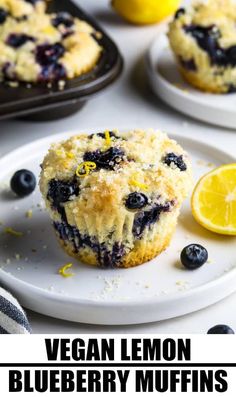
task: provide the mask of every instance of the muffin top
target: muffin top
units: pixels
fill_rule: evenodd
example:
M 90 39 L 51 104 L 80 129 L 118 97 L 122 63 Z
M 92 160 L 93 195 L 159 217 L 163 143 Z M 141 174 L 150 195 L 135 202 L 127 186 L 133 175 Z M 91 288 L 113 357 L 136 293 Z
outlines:
M 43 4 L 40 0 L 36 1 L 4 0 L 4 8 L 0 9 L 0 81 L 7 81 L 42 82 L 50 82 L 74 78 L 91 69 L 95 64 L 99 57 L 101 52 L 101 48 L 93 35 L 97 32 L 86 22 L 73 17 L 66 12 L 60 12 L 56 14 L 49 14 L 41 12 L 39 17 L 38 12 L 34 12 L 30 13 L 30 10 L 37 8 L 37 4 Z M 16 3 L 21 4 L 20 8 L 12 6 Z M 20 11 L 19 15 L 25 15 L 21 18 L 16 12 Z
M 72 137 L 66 141 L 52 145 L 42 164 L 40 185 L 42 193 L 48 200 L 48 205 L 51 206 L 52 197 L 59 185 L 71 188 L 71 197 L 67 198 L 68 202 L 73 201 L 73 209 L 76 205 L 80 210 L 89 214 L 91 210 L 98 213 L 104 211 L 108 213 L 122 208 L 126 210 L 134 210 L 141 206 L 151 205 L 157 201 L 164 204 L 172 202 L 179 206 L 187 195 L 192 184 L 190 160 L 188 156 L 174 140 L 169 139 L 165 133 L 150 131 L 137 130 L 121 133 L 117 131 L 108 131 L 90 135 L 84 134 Z
M 46 4 L 44 0 L 0 0 L 0 23 L 3 23 L 7 17 L 11 16 L 15 18 L 20 18 L 24 16 L 27 16 L 34 12 L 41 12 L 45 11 L 46 7 Z
M 236 31 L 235 27 L 236 21 L 236 3 L 232 0 L 208 0 L 206 1 L 198 1 L 193 3 L 189 10 L 183 9 L 183 8 L 177 11 L 174 21 L 171 23 L 170 28 L 173 34 L 182 29 L 184 35 L 189 37 L 189 47 L 193 39 L 203 51 L 207 52 L 211 59 L 212 64 L 215 64 L 219 66 L 236 66 Z

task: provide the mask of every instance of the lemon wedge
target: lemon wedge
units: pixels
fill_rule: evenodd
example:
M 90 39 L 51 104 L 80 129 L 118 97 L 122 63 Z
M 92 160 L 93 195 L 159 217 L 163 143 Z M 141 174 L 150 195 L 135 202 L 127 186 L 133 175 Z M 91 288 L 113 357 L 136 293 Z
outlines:
M 219 234 L 230 235 L 236 235 L 236 164 L 229 164 L 217 168 L 207 174 L 200 179 L 195 188 L 192 197 L 191 203 L 193 215 L 197 222 L 207 229 Z
M 145 24 L 151 24 L 159 22 L 171 15 L 175 13 L 179 6 L 181 2 L 180 0 L 166 0 L 162 1 L 156 0 L 112 0 L 112 6 L 120 15 L 131 23 L 144 25 Z

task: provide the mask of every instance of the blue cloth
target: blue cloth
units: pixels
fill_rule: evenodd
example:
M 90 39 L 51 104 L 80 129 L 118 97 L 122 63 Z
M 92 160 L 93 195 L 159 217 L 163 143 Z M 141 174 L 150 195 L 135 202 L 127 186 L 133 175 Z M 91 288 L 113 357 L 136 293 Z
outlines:
M 0 334 L 31 334 L 31 328 L 29 324 L 28 320 L 24 311 L 16 299 L 8 292 L 2 288 L 0 288 Z

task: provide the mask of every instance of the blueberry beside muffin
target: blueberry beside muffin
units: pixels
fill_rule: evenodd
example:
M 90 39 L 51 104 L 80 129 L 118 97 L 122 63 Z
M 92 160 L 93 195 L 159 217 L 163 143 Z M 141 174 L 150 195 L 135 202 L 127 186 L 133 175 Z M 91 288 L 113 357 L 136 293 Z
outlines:
M 192 182 L 190 161 L 188 156 L 176 142 L 168 138 L 166 134 L 160 132 L 135 130 L 124 133 L 110 131 L 89 135 L 78 135 L 51 147 L 43 162 L 40 183 L 41 191 L 51 218 L 58 239 L 61 245 L 68 254 L 86 263 L 106 268 L 129 267 L 135 266 L 150 260 L 162 252 L 168 245 L 174 232 L 181 205 L 190 190 Z

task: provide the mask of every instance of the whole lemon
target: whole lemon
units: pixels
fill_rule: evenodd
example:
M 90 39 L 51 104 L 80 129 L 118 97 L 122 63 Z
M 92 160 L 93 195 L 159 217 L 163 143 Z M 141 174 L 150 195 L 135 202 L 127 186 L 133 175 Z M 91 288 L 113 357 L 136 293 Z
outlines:
M 161 21 L 167 17 L 175 13 L 179 6 L 182 0 L 112 0 L 112 5 L 115 10 L 124 18 L 130 22 L 136 24 L 151 24 L 156 23 Z

